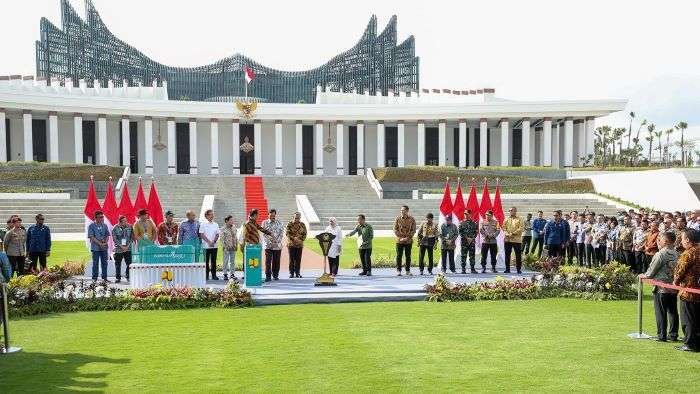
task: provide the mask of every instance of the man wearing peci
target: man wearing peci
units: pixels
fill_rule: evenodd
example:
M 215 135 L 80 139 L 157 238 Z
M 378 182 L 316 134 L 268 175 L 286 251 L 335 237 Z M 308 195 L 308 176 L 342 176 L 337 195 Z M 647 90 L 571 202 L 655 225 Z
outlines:
M 548 251 L 549 257 L 564 257 L 564 250 L 566 243 L 570 236 L 569 227 L 566 221 L 562 219 L 562 212 L 559 210 L 553 212 L 553 219 L 547 222 L 544 228 L 544 233 L 545 245 Z
M 31 261 L 31 270 L 37 272 L 38 267 L 42 271 L 47 269 L 47 258 L 50 254 L 51 244 L 51 233 L 49 227 L 44 224 L 45 220 L 43 214 L 37 214 L 35 218 L 36 223 L 28 228 L 26 235 L 27 251 L 29 258 Z
M 544 244 L 544 229 L 547 222 L 544 218 L 543 212 L 541 210 L 537 212 L 537 218 L 533 220 L 532 225 L 532 247 L 529 253 L 537 253 L 537 258 L 541 257 L 542 251 Z
M 395 218 L 393 230 L 396 237 L 396 263 L 397 275 L 401 277 L 402 263 L 402 256 L 405 256 L 405 269 L 406 275 L 411 275 L 410 269 L 411 263 L 411 253 L 413 237 L 416 231 L 416 223 L 414 218 L 409 213 L 409 206 L 403 205 L 400 211 L 400 215 Z
M 276 218 L 277 213 L 276 209 L 271 209 L 269 212 L 269 218 L 262 222 L 262 227 L 270 233 L 264 236 L 265 244 L 265 282 L 269 282 L 273 279 L 278 280 L 279 276 L 282 244 L 284 235 L 284 226 L 281 221 Z
M 362 267 L 362 272 L 358 275 L 363 276 L 372 276 L 371 272 L 372 268 L 371 263 L 372 246 L 373 238 L 373 228 L 370 224 L 366 223 L 366 218 L 364 214 L 359 214 L 357 221 L 358 223 L 354 230 L 347 234 L 346 237 L 350 237 L 356 234 L 359 236 L 357 240 L 359 256 Z
M 511 207 L 509 211 L 509 217 L 505 220 L 503 225 L 505 234 L 504 240 L 505 258 L 505 273 L 510 273 L 511 253 L 515 252 L 516 268 L 516 272 L 521 275 L 522 261 L 522 235 L 524 227 L 523 220 L 517 216 L 517 210 L 515 207 Z
M 286 234 L 288 241 L 289 263 L 289 272 L 290 278 L 301 278 L 300 271 L 304 241 L 307 235 L 307 230 L 305 224 L 300 220 L 302 215 L 298 212 L 295 212 L 293 220 L 289 222 L 286 228 Z
M 458 229 L 460 237 L 461 249 L 461 260 L 462 274 L 466 274 L 467 256 L 469 259 L 471 273 L 477 273 L 475 266 L 475 242 L 478 230 L 478 224 L 471 218 L 472 211 L 468 208 L 465 212 L 464 220 L 460 222 Z

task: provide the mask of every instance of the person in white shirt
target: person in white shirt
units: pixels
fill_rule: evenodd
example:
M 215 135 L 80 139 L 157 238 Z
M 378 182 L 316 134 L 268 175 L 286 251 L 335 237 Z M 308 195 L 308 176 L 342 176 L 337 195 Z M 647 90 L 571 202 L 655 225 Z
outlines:
M 329 220 L 329 224 L 324 231 L 335 235 L 328 252 L 328 256 L 330 271 L 331 276 L 335 277 L 338 273 L 339 265 L 339 261 L 340 255 L 342 251 L 342 242 L 343 238 L 342 231 L 341 227 L 337 225 L 337 221 L 335 217 L 331 217 Z
M 220 233 L 220 229 L 218 223 L 214 222 L 214 210 L 208 209 L 205 213 L 205 217 L 206 221 L 200 224 L 199 229 L 200 237 L 202 241 L 202 247 L 204 250 L 204 255 L 205 259 L 207 280 L 209 279 L 209 273 L 210 271 L 212 280 L 219 280 L 216 274 L 217 270 L 217 255 L 218 247 L 217 245 Z

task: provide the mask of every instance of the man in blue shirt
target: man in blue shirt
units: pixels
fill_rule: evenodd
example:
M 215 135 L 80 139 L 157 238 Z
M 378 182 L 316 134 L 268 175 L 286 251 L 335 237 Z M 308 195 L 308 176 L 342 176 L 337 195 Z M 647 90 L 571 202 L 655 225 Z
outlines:
M 541 257 L 544 240 L 544 229 L 547 222 L 543 217 L 543 213 L 541 210 L 537 212 L 537 218 L 532 221 L 532 247 L 530 252 L 534 252 L 539 247 L 537 254 L 538 258 Z
M 35 218 L 36 220 L 36 224 L 29 227 L 26 235 L 26 247 L 28 255 L 31 261 L 31 270 L 36 272 L 38 263 L 42 271 L 47 269 L 47 258 L 50 254 L 51 244 L 51 236 L 49 227 L 44 225 L 44 216 L 41 214 L 37 214 Z
M 564 247 L 570 236 L 570 229 L 568 223 L 562 219 L 562 212 L 559 210 L 554 211 L 553 219 L 546 223 L 544 230 L 544 240 L 550 257 L 556 257 L 563 256 L 564 251 Z
M 104 281 L 107 281 L 108 242 L 110 236 L 108 227 L 104 222 L 104 216 L 103 212 L 98 210 L 94 214 L 94 222 L 89 225 L 87 236 L 91 243 L 92 261 L 92 280 L 97 281 L 99 269 L 101 269 L 101 276 Z
M 187 220 L 181 222 L 179 226 L 178 237 L 178 241 L 180 244 L 184 244 L 188 241 L 195 239 L 199 240 L 200 237 L 199 232 L 199 223 L 193 210 L 188 210 L 186 213 Z

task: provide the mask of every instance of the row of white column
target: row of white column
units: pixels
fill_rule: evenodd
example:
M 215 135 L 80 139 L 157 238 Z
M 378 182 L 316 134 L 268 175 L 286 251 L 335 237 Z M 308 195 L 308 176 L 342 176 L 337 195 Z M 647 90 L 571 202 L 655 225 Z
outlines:
M 567 118 L 553 127 L 551 118 L 543 118 L 540 140 L 540 165 L 549 166 L 559 162 L 559 133 L 564 132 L 564 167 L 572 167 L 579 159 L 574 157 L 574 123 L 572 118 Z M 465 120 L 459 121 L 459 166 L 487 166 L 488 148 L 488 122 L 483 117 L 479 122 L 479 164 L 475 163 L 475 138 L 470 138 L 467 145 L 467 124 Z M 586 118 L 584 123 L 579 123 L 578 140 L 578 153 L 593 154 L 594 118 Z M 521 122 L 522 138 L 522 167 L 535 164 L 534 150 L 531 144 L 531 128 L 530 119 L 526 118 Z M 107 165 L 107 133 L 106 116 L 100 115 L 97 120 L 97 164 Z M 58 135 L 58 121 L 56 112 L 50 112 L 48 117 L 49 139 L 49 162 L 59 162 Z M 322 176 L 324 167 L 324 124 L 318 121 L 315 125 L 315 173 Z M 168 174 L 176 174 L 176 147 L 175 119 L 167 118 L 167 129 L 168 153 Z M 511 166 L 510 141 L 511 130 L 509 119 L 500 119 L 501 137 L 501 166 Z M 190 174 L 198 174 L 197 149 L 197 119 L 189 119 L 189 144 Z M 336 174 L 345 175 L 344 160 L 344 139 L 345 125 L 341 122 L 336 122 Z M 211 119 L 210 135 L 211 153 L 211 174 L 219 174 L 218 141 L 219 134 L 218 119 Z M 32 132 L 32 113 L 25 110 L 23 114 L 24 142 L 24 161 L 31 161 L 33 157 Z M 283 174 L 283 142 L 282 121 L 277 121 L 274 126 L 275 138 L 275 174 Z M 262 166 L 262 140 L 261 123 L 257 120 L 254 124 L 254 172 L 260 175 Z M 122 116 L 121 123 L 122 164 L 127 165 L 130 159 L 130 119 Z M 82 163 L 83 158 L 82 115 L 74 114 L 75 162 Z M 297 175 L 302 174 L 303 162 L 302 122 L 298 121 L 295 126 L 295 143 L 296 147 L 295 166 Z M 364 173 L 364 145 L 365 123 L 359 122 L 357 126 L 357 162 L 358 174 Z M 385 124 L 381 121 L 377 126 L 377 167 L 385 167 Z M 438 124 L 438 164 L 443 167 L 446 163 L 446 122 L 441 120 Z M 417 162 L 419 166 L 425 165 L 425 122 L 417 122 Z M 398 167 L 405 166 L 405 124 L 400 121 L 397 125 L 398 137 Z M 8 161 L 5 134 L 5 112 L 0 110 L 0 161 Z M 151 117 L 145 117 L 145 147 L 153 147 L 153 122 Z M 153 149 L 145 149 L 145 174 L 153 174 Z M 236 153 L 239 148 L 240 122 L 233 120 L 233 148 Z M 240 158 L 238 154 L 233 154 L 233 174 L 240 174 Z M 470 152 L 467 164 L 467 148 Z

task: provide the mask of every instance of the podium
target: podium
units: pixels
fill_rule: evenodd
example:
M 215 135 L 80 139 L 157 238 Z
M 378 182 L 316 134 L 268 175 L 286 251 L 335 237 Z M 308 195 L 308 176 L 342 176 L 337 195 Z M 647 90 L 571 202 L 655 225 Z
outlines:
M 244 249 L 244 273 L 245 279 L 243 284 L 247 287 L 261 287 L 263 282 L 262 277 L 262 246 L 259 244 L 247 244 Z

